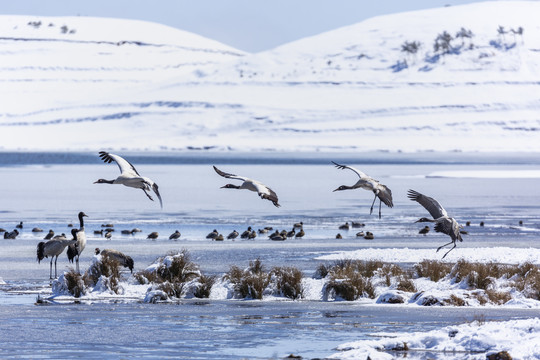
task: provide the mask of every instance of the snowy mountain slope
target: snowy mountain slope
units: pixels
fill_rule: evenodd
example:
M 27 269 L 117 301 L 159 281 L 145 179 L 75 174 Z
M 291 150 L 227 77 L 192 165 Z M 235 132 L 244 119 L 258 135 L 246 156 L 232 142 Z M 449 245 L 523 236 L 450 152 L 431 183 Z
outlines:
M 196 70 L 201 71 L 210 66 L 244 56 L 243 52 L 198 35 L 156 24 L 141 21 L 80 17 L 48 17 L 10 16 L 0 16 L 0 73 L 1 95 L 6 101 L 1 105 L 5 114 L 18 113 L 25 111 L 49 111 L 61 104 L 94 102 L 102 97 L 110 98 L 129 89 L 134 85 L 147 86 L 152 83 Z
M 380 16 L 352 25 L 293 42 L 239 61 L 229 67 L 218 72 L 219 77 L 229 80 L 241 77 L 261 81 L 328 81 L 333 82 L 400 81 L 435 82 L 484 81 L 538 81 L 540 77 L 540 28 L 537 15 L 540 10 L 540 4 L 536 1 L 497 1 Z M 449 42 L 451 49 L 447 52 L 434 50 L 435 39 L 446 31 L 452 38 Z M 407 42 L 420 44 L 416 53 L 402 51 L 402 46 Z M 456 71 L 465 73 L 456 78 Z M 502 32 L 497 31 L 502 25 Z
M 153 43 L 148 34 L 126 28 L 121 36 L 98 31 L 92 35 L 71 34 L 87 41 L 79 50 L 89 49 L 99 59 L 108 58 L 107 65 L 94 66 L 90 54 L 77 57 L 57 68 L 53 65 L 64 60 L 64 52 L 72 43 L 54 41 L 29 43 L 27 48 L 12 40 L 1 40 L 2 96 L 7 101 L 0 111 L 0 131 L 4 134 L 0 149 L 91 150 L 98 148 L 145 150 L 223 149 L 241 150 L 358 151 L 540 151 L 540 26 L 534 19 L 540 11 L 540 1 L 502 1 L 480 3 L 384 16 L 294 42 L 263 53 L 248 55 L 209 41 L 196 40 L 200 47 L 212 50 L 200 52 L 193 58 L 180 40 L 173 46 L 140 46 L 138 42 Z M 473 38 L 452 39 L 446 52 L 433 50 L 435 37 L 446 31 L 454 37 L 461 28 L 472 31 Z M 405 41 L 421 44 L 416 55 L 400 51 Z M 42 66 L 24 52 L 50 59 L 47 66 Z M 128 37 L 133 43 L 102 47 L 100 42 L 117 42 Z M 521 27 L 523 34 L 498 33 L 499 26 L 516 31 Z M 162 34 L 159 39 L 176 39 L 173 35 Z M 127 46 L 131 50 L 118 55 L 116 51 Z M 5 67 L 5 61 L 11 61 L 11 67 Z M 164 32 L 178 31 L 165 27 Z

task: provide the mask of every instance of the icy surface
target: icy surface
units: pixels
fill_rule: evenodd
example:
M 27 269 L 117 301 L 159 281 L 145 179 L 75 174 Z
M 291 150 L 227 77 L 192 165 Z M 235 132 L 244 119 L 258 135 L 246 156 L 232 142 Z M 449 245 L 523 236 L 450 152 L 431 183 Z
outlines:
M 485 359 L 487 355 L 493 354 L 503 351 L 507 351 L 513 359 L 537 359 L 540 355 L 540 344 L 538 340 L 540 333 L 540 319 L 537 317 L 525 320 L 517 320 L 485 323 L 476 321 L 458 326 L 452 326 L 428 332 L 415 332 L 411 334 L 392 334 L 391 339 L 375 340 L 366 340 L 339 345 L 338 350 L 344 350 L 328 358 L 347 359 L 364 359 L 368 357 L 374 360 L 394 359 L 396 354 L 403 354 L 407 352 L 396 352 L 391 350 L 401 348 L 406 344 L 414 360 L 419 353 L 436 355 L 441 354 L 459 354 L 459 359 Z M 387 334 L 371 334 L 375 337 L 380 336 L 386 338 Z

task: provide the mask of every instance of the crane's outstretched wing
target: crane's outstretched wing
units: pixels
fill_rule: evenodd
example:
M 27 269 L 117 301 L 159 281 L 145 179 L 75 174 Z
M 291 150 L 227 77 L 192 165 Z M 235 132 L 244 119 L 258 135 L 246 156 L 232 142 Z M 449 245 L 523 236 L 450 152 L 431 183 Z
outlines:
M 339 169 L 347 169 L 351 170 L 357 174 L 361 179 L 365 178 L 369 178 L 369 176 L 361 171 L 353 167 L 346 165 L 337 164 L 336 162 L 332 161 L 333 164 Z
M 249 178 L 232 174 L 228 173 L 226 173 L 218 169 L 217 167 L 213 166 L 214 170 L 221 176 L 226 178 L 235 179 L 243 181 L 247 181 L 250 180 Z
M 140 177 L 140 175 L 132 164 L 120 156 L 103 151 L 99 151 L 99 157 L 106 163 L 116 162 L 119 167 L 121 173 L 135 177 L 136 176 Z
M 446 211 L 439 203 L 439 202 L 432 198 L 424 195 L 416 191 L 409 189 L 407 195 L 410 199 L 419 203 L 429 212 L 434 219 L 437 219 L 443 216 L 448 216 Z
M 154 192 L 157 196 L 160 202 L 160 204 L 161 208 L 163 208 L 162 199 L 160 194 L 158 190 L 158 185 L 155 183 L 153 183 L 152 186 L 152 188 Z

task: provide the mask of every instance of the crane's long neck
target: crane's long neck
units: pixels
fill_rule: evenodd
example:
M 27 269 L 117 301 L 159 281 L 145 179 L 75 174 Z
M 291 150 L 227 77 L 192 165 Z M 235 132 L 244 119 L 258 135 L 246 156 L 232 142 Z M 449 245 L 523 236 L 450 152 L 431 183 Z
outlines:
M 84 224 L 83 215 L 81 214 L 79 214 L 80 230 L 83 230 L 84 232 Z

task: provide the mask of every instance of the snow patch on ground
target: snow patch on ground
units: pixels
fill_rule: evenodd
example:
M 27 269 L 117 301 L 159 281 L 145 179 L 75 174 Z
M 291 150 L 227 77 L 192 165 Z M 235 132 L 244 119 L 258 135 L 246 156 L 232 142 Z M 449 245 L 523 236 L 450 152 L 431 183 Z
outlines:
M 413 355 L 418 352 L 435 356 L 442 353 L 455 354 L 461 359 L 485 359 L 487 355 L 507 351 L 513 359 L 540 359 L 540 343 L 538 339 L 540 335 L 540 319 L 535 317 L 530 319 L 483 323 L 478 321 L 455 326 L 450 326 L 440 329 L 427 332 L 417 332 L 410 334 L 372 334 L 373 337 L 381 337 L 381 340 L 364 340 L 342 344 L 337 348 L 340 352 L 328 357 L 336 359 L 370 359 L 375 360 L 392 359 L 403 356 L 408 352 L 403 351 L 406 343 L 409 354 Z
M 378 260 L 390 263 L 417 263 L 423 260 L 438 260 L 446 262 L 455 262 L 461 259 L 471 262 L 481 262 L 479 263 L 492 262 L 506 264 L 518 264 L 528 262 L 535 264 L 540 264 L 540 249 L 532 248 L 513 248 L 507 247 L 473 248 L 460 248 L 458 247 L 449 253 L 444 260 L 441 260 L 442 254 L 436 252 L 432 249 L 387 248 L 383 249 L 377 248 L 368 248 L 359 250 L 338 252 L 326 255 L 317 256 L 316 260 L 340 260 L 344 259 L 361 260 Z

